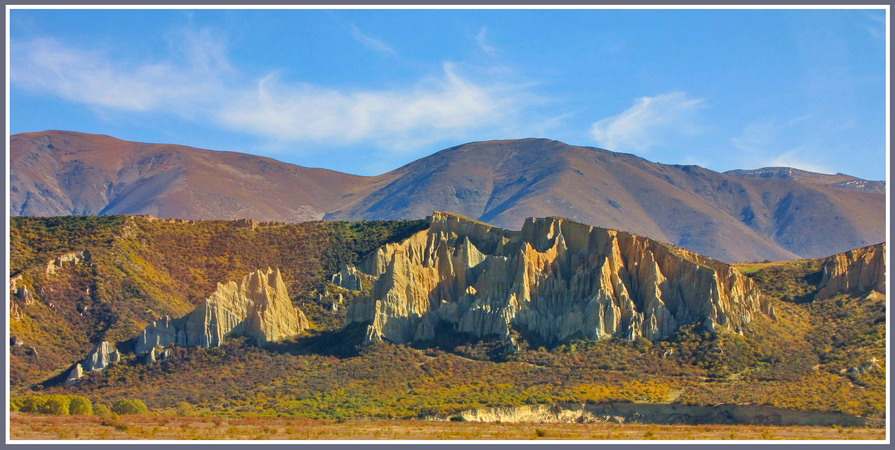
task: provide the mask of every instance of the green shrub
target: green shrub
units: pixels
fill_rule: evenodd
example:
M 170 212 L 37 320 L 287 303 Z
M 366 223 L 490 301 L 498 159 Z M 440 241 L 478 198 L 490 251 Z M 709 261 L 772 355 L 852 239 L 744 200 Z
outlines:
M 72 415 L 89 415 L 93 414 L 92 402 L 86 397 L 73 395 L 74 396 L 70 396 L 69 413 Z
M 13 412 L 20 411 L 23 405 L 24 399 L 23 397 L 17 397 L 19 398 L 14 398 L 10 400 L 10 410 Z
M 122 415 L 131 414 L 142 414 L 148 412 L 148 408 L 142 400 L 136 399 L 120 399 L 113 404 L 112 408 L 112 412 Z
M 98 403 L 95 408 L 93 412 L 97 415 L 104 416 L 111 414 L 111 410 L 106 404 Z
M 50 395 L 46 396 L 46 400 L 40 408 L 38 412 L 43 414 L 58 415 L 69 415 L 69 410 L 71 398 L 69 396 L 61 395 Z
M 44 396 L 27 396 L 22 398 L 19 411 L 27 413 L 40 413 L 44 406 L 47 400 Z
M 196 415 L 192 404 L 182 401 L 177 403 L 176 414 L 180 417 L 190 417 Z

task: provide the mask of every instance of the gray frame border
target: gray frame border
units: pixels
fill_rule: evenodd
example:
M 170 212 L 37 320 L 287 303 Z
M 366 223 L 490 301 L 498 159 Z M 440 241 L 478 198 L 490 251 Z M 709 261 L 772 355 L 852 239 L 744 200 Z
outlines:
M 657 6 L 682 5 L 736 5 L 740 6 L 811 5 L 842 5 L 850 2 L 827 0 L 800 0 L 782 1 L 755 0 L 738 2 L 734 0 L 692 0 L 681 2 L 670 0 L 648 0 L 644 1 L 624 0 L 609 1 L 577 0 L 560 0 L 555 5 L 587 6 L 592 5 L 634 5 Z M 393 0 L 382 2 L 371 0 L 337 1 L 329 0 L 315 1 L 261 0 L 264 5 L 407 5 L 518 5 L 522 6 L 549 5 L 545 0 L 493 0 L 489 1 L 451 0 Z M 120 1 L 106 0 L 79 1 L 73 0 L 59 0 L 42 2 L 34 0 L 4 2 L 4 14 L 7 6 L 52 5 L 108 5 L 112 6 L 128 4 L 153 6 L 180 5 L 245 5 L 253 2 L 230 0 L 198 0 L 179 2 L 151 0 L 147 1 L 129 0 Z M 235 444 L 225 444 L 227 449 L 271 448 L 276 449 L 296 447 L 314 449 L 350 449 L 363 447 L 382 449 L 416 444 L 385 443 L 381 444 L 322 444 L 305 441 L 293 444 L 257 444 L 250 442 Z M 544 449 L 560 446 L 574 446 L 578 448 L 604 449 L 608 448 L 647 449 L 658 446 L 684 450 L 693 445 L 709 445 L 695 442 L 680 443 L 639 444 L 607 443 L 582 444 L 578 443 L 560 444 L 550 443 L 526 445 L 525 448 Z M 423 445 L 441 449 L 458 450 L 501 447 L 515 444 L 496 442 L 492 444 L 450 444 L 441 441 Z M 136 441 L 128 446 L 140 449 L 152 449 L 166 447 L 178 449 L 205 448 L 222 444 L 213 443 L 185 444 L 141 443 Z M 6 444 L 4 428 L 4 442 L 0 443 L 3 448 L 52 449 L 85 444 Z M 723 447 L 738 449 L 758 447 L 765 449 L 782 449 L 792 445 L 812 445 L 784 443 L 777 444 L 756 443 L 752 444 L 731 444 Z M 0 392 L 0 413 L 4 426 L 8 421 L 6 414 L 8 401 L 5 389 Z M 859 6 L 885 5 L 890 7 L 890 16 L 893 0 L 858 1 Z M 0 25 L 3 43 L 0 54 L 6 62 L 6 20 L 1 20 Z M 0 356 L 0 363 L 5 371 L 8 350 L 4 343 L 4 350 Z M 846 441 L 841 444 L 826 444 L 825 447 L 851 447 L 859 443 Z M 889 173 L 895 173 L 895 159 L 891 159 L 891 148 L 887 148 L 889 155 Z M 6 330 L 8 317 L 5 311 L 0 317 L 0 325 Z M 8 218 L 0 226 L 4 236 L 8 236 Z M 6 107 L 2 111 L 4 135 L 9 131 L 6 127 Z M 890 195 L 888 201 L 890 211 L 895 211 L 895 202 Z M 889 131 L 892 129 L 891 105 L 892 95 L 890 90 Z M 895 448 L 895 444 L 869 444 L 878 447 Z M 0 169 L 5 173 L 8 160 L 4 156 Z M 0 94 L 5 106 L 8 100 L 4 88 Z M 889 60 L 892 61 L 894 52 L 889 41 Z M 4 258 L 1 264 L 5 274 L 9 271 Z M 8 215 L 8 198 L 4 198 L 4 209 Z M 891 433 L 893 423 L 891 411 L 888 432 Z M 891 338 L 891 319 L 886 324 Z M 887 269 L 887 278 L 891 280 L 890 265 Z M 890 236 L 893 228 L 891 221 L 888 225 Z M 87 441 L 85 445 L 96 445 L 94 441 Z M 9 302 L 8 290 L 4 301 Z M 6 80 L 5 70 L 3 75 L 4 87 Z M 891 180 L 886 179 L 887 188 Z M 889 312 L 893 304 L 889 303 Z

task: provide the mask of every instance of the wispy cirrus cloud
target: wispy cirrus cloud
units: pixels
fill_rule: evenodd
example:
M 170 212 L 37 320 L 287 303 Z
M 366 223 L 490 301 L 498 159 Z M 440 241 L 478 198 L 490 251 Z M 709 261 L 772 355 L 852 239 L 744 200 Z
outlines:
M 793 140 L 793 134 L 800 134 L 794 129 L 809 122 L 811 117 L 804 115 L 787 120 L 775 120 L 771 119 L 756 121 L 746 125 L 738 135 L 731 138 L 731 142 L 740 154 L 743 167 L 755 168 L 760 167 L 791 167 L 814 172 L 827 173 L 833 173 L 830 169 L 818 160 L 818 155 L 826 152 L 812 151 L 809 147 L 797 144 L 798 140 Z
M 885 11 L 879 10 L 881 11 L 868 11 L 864 12 L 863 16 L 866 20 L 861 25 L 871 37 L 884 42 L 886 37 L 886 20 Z
M 384 54 L 393 55 L 397 54 L 396 50 L 385 42 L 362 32 L 357 26 L 351 24 L 351 34 L 353 38 L 366 47 L 377 52 Z
M 384 150 L 398 153 L 445 138 L 459 139 L 478 130 L 520 128 L 518 113 L 531 102 L 525 86 L 475 80 L 455 64 L 444 62 L 441 71 L 400 87 L 349 89 L 284 79 L 276 72 L 254 75 L 240 71 L 228 57 L 225 42 L 209 33 L 200 32 L 189 35 L 184 47 L 168 59 L 136 61 L 99 50 L 76 48 L 52 39 L 13 43 L 11 77 L 13 85 L 35 92 L 56 96 L 69 101 L 93 106 L 104 112 L 125 111 L 173 114 L 275 142 L 369 143 Z M 392 48 L 376 40 L 366 40 L 372 49 L 387 52 Z
M 489 56 L 497 56 L 497 49 L 493 46 L 488 38 L 488 31 L 487 27 L 482 27 L 476 35 L 475 39 L 477 45 L 482 52 Z
M 147 111 L 167 107 L 192 104 L 191 110 L 221 91 L 223 80 L 233 70 L 221 52 L 220 43 L 201 33 L 184 35 L 182 40 L 185 44 L 174 58 L 164 61 L 142 61 L 136 64 L 123 58 L 117 60 L 105 51 L 73 48 L 53 39 L 45 38 L 11 45 L 11 83 L 24 88 L 53 95 L 70 101 L 96 106 L 126 110 Z
M 801 148 L 797 148 L 772 157 L 763 165 L 769 167 L 790 167 L 820 173 L 835 173 L 826 166 L 817 162 L 816 158 L 816 154 L 808 150 Z
M 690 97 L 684 92 L 672 92 L 652 97 L 643 97 L 636 100 L 633 106 L 617 115 L 599 120 L 592 125 L 591 134 L 598 144 L 611 150 L 620 151 L 635 151 L 646 152 L 664 141 L 684 136 L 693 136 L 698 134 L 705 128 L 699 123 L 698 112 L 704 107 L 704 100 Z

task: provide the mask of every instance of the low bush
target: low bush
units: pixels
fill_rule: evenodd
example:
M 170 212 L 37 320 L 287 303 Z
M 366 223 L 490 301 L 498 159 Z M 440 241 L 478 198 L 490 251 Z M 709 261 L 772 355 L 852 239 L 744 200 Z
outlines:
M 48 395 L 46 400 L 40 408 L 38 412 L 51 415 L 69 415 L 69 408 L 71 400 L 70 397 L 62 395 Z
M 44 406 L 47 400 L 44 396 L 27 396 L 19 399 L 20 401 L 20 406 L 19 411 L 26 413 L 40 413 Z
M 111 414 L 111 409 L 105 404 L 100 403 L 95 406 L 94 412 L 96 415 L 105 416 Z
M 35 395 L 13 398 L 10 402 L 11 410 L 27 413 L 45 414 L 54 415 L 89 415 L 94 413 L 91 400 L 85 397 L 77 395 L 67 395 L 56 394 L 52 395 Z
M 92 402 L 86 397 L 73 395 L 74 396 L 70 396 L 69 414 L 74 415 L 89 415 L 93 414 Z
M 120 399 L 114 403 L 111 409 L 114 413 L 121 415 L 136 414 L 143 414 L 149 411 L 143 400 L 135 399 Z

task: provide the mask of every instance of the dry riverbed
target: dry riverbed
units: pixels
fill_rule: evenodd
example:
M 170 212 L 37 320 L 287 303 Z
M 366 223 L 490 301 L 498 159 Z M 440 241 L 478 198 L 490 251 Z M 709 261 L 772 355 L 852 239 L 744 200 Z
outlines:
M 11 440 L 110 440 L 191 440 L 223 439 L 228 440 L 334 440 L 467 440 L 471 439 L 492 440 L 572 439 L 581 440 L 639 440 L 646 439 L 669 440 L 708 439 L 721 440 L 790 439 L 831 440 L 885 440 L 885 429 L 794 426 L 718 425 L 663 425 L 596 423 L 514 423 L 434 422 L 419 420 L 320 420 L 285 418 L 221 418 L 157 416 L 153 415 L 125 416 L 116 419 L 93 416 L 42 416 L 15 412 L 10 417 Z

